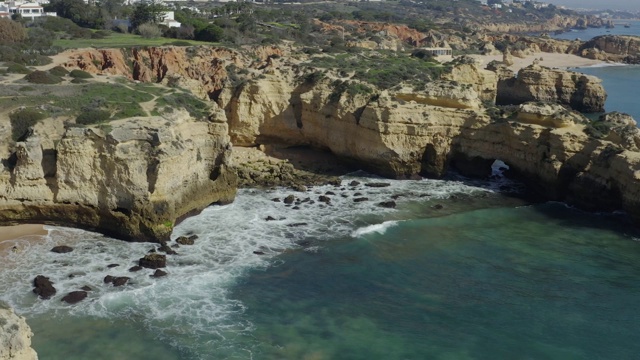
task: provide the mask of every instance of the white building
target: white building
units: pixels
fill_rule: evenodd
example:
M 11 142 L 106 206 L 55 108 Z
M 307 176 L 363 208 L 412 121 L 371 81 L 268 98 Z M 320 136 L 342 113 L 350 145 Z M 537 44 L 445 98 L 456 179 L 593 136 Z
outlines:
M 164 20 L 159 24 L 165 25 L 169 27 L 181 27 L 181 23 L 176 21 L 174 11 L 166 11 L 162 14 L 164 14 Z
M 22 2 L 13 1 L 7 3 L 3 6 L 7 8 L 10 15 L 17 14 L 25 18 L 31 18 L 32 20 L 37 17 L 50 16 L 57 16 L 56 12 L 45 12 L 43 8 L 39 3 L 33 2 L 28 2 L 24 3 Z M 0 7 L 0 17 L 3 12 Z

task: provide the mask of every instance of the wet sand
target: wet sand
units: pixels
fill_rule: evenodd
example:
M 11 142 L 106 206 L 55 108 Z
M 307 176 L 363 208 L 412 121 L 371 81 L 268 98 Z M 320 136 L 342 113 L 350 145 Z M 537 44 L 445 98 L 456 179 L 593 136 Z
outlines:
M 36 240 L 49 233 L 44 228 L 42 224 L 24 224 L 23 225 L 7 226 L 0 226 L 0 254 L 3 254 L 7 250 L 15 246 L 17 246 L 20 241 L 16 240 Z

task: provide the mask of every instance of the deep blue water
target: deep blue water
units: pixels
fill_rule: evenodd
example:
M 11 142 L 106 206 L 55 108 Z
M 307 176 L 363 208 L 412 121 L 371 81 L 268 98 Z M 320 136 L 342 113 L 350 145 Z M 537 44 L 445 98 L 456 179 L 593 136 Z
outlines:
M 578 68 L 577 71 L 587 74 L 596 76 L 602 79 L 602 83 L 608 95 L 605 105 L 605 112 L 617 111 L 627 113 L 633 116 L 636 121 L 640 121 L 640 103 L 638 95 L 638 84 L 640 84 L 640 65 L 627 65 L 625 66 L 614 66 L 594 67 Z
M 640 20 L 614 20 L 615 27 L 613 29 L 599 28 L 590 28 L 583 30 L 574 30 L 558 34 L 551 35 L 552 37 L 560 39 L 572 40 L 579 39 L 583 41 L 587 41 L 594 37 L 602 35 L 629 35 L 640 36 Z M 624 24 L 629 24 L 628 28 L 624 27 Z

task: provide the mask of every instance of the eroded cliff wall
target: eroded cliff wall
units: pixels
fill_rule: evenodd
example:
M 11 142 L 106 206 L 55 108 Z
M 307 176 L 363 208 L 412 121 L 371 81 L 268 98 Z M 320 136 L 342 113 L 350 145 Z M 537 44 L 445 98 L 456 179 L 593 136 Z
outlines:
M 167 239 L 176 220 L 216 202 L 225 203 L 232 201 L 235 194 L 235 174 L 227 169 L 230 146 L 227 124 L 225 120 L 194 121 L 186 111 L 177 111 L 167 116 L 156 116 L 112 121 L 108 127 L 96 128 L 71 127 L 60 138 L 53 141 L 44 133 L 39 133 L 37 127 L 31 136 L 16 145 L 15 163 L 3 168 L 0 174 L 0 221 L 5 223 L 20 222 L 40 222 L 73 226 L 97 231 L 124 239 L 138 241 L 161 241 Z

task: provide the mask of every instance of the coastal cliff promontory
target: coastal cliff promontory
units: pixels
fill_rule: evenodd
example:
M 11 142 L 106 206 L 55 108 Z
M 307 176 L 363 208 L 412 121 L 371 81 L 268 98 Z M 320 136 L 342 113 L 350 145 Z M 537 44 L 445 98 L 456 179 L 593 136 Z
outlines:
M 31 348 L 31 340 L 33 333 L 23 317 L 17 315 L 4 303 L 0 301 L 0 360 L 38 360 L 36 352 Z

